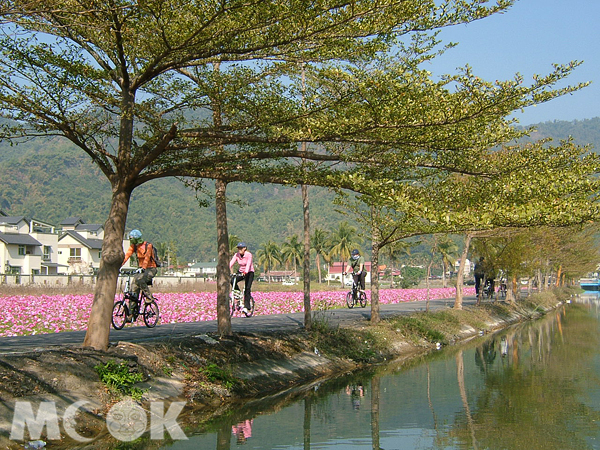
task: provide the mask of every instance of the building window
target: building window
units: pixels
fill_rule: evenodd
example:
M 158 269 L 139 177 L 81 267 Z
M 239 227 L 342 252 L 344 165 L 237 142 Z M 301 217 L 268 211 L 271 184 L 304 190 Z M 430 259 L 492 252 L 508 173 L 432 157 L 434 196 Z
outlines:
M 24 245 L 19 245 L 18 248 L 18 255 L 26 255 L 26 246 Z
M 47 261 L 51 259 L 50 252 L 51 254 L 51 247 L 49 246 L 44 246 L 43 249 L 43 260 Z
M 81 259 L 81 248 L 70 248 L 70 258 L 75 259 Z

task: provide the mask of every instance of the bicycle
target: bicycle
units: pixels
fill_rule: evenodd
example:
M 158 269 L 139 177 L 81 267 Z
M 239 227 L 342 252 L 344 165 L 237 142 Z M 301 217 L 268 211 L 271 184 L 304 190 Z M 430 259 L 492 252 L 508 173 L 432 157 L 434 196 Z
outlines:
M 119 330 L 123 328 L 127 322 L 134 323 L 141 314 L 144 322 L 147 328 L 152 328 L 156 326 L 159 320 L 159 308 L 156 301 L 146 302 L 146 295 L 141 290 L 138 298 L 131 288 L 132 284 L 131 279 L 132 272 L 126 271 L 120 272 L 127 274 L 127 278 L 124 283 L 123 295 L 121 299 L 116 301 L 113 307 L 112 316 L 112 324 L 115 329 Z M 140 315 L 140 305 L 144 304 L 143 310 Z M 133 306 L 132 311 L 129 310 L 130 306 L 130 301 Z
M 359 286 L 353 276 L 353 282 L 351 290 L 346 294 L 346 303 L 349 309 L 352 309 L 355 305 L 360 304 L 361 308 L 365 308 L 367 303 L 367 298 L 365 292 L 359 290 Z
M 232 288 L 230 294 L 230 306 L 231 316 L 234 316 L 235 313 L 240 311 L 247 317 L 251 317 L 255 310 L 255 302 L 252 296 L 250 296 L 250 304 L 251 308 L 244 312 L 244 299 L 245 287 L 241 291 L 238 284 L 239 279 L 243 275 L 239 274 L 230 274 Z
M 483 287 L 481 287 L 479 293 L 477 301 L 477 305 L 479 305 L 481 301 L 482 301 L 484 297 L 488 299 L 489 300 L 493 300 L 494 298 L 495 293 L 494 284 L 493 280 L 489 279 L 486 279 Z

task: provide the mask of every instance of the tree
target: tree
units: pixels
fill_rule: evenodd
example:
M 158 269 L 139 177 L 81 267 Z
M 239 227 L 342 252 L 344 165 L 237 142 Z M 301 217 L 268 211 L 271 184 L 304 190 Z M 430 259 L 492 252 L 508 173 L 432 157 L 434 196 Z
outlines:
M 446 273 L 449 267 L 452 267 L 455 263 L 456 259 L 455 256 L 458 251 L 458 245 L 448 236 L 444 236 L 439 238 L 438 245 L 438 250 L 441 255 L 442 259 L 442 273 L 443 287 L 446 288 L 447 286 Z
M 349 260 L 352 249 L 357 246 L 357 228 L 350 225 L 348 222 L 345 221 L 340 223 L 337 230 L 333 230 L 330 236 L 331 241 L 329 254 L 333 258 L 338 257 L 342 265 L 342 271 L 345 271 L 345 263 Z
M 352 182 L 356 190 L 364 193 L 352 200 L 342 195 L 338 201 L 346 207 L 367 230 L 376 227 L 378 239 L 373 241 L 373 255 L 378 255 L 379 249 L 411 236 L 441 233 L 467 233 L 471 235 L 496 228 L 525 228 L 544 225 L 565 227 L 597 220 L 600 215 L 598 196 L 600 158 L 587 147 L 578 146 L 569 140 L 556 145 L 543 141 L 517 146 L 507 146 L 500 149 L 484 149 L 473 159 L 455 156 L 455 168 L 451 171 L 433 164 L 427 169 L 396 171 L 395 175 L 403 178 L 405 183 L 392 183 L 389 179 L 385 181 L 365 174 L 353 174 Z M 374 291 L 372 287 L 371 320 L 378 319 L 378 293 Z M 462 308 L 461 286 L 457 286 L 456 310 Z
M 297 265 L 302 263 L 304 254 L 303 243 L 299 239 L 297 235 L 293 235 L 287 239 L 284 243 L 281 248 L 282 262 L 286 264 L 292 264 L 293 269 L 295 276 L 297 273 Z
M 228 234 L 229 250 L 229 252 L 232 256 L 236 251 L 238 242 L 239 243 L 240 243 L 240 239 L 237 235 L 233 234 Z
M 382 254 L 386 256 L 390 264 L 390 287 L 393 288 L 393 281 L 394 263 L 400 261 L 404 257 L 409 257 L 411 253 L 411 249 L 417 244 L 406 241 L 400 241 L 383 247 Z M 401 268 L 399 268 L 399 275 L 401 278 L 402 274 Z
M 315 254 L 315 264 L 317 268 L 318 274 L 319 283 L 322 283 L 321 262 L 321 257 L 324 257 L 329 251 L 329 237 L 328 232 L 320 228 L 315 228 L 311 237 L 311 246 Z
M 442 164 L 451 166 L 452 151 L 469 152 L 475 147 L 487 147 L 522 134 L 503 119 L 513 111 L 573 91 L 582 85 L 555 90 L 551 87 L 569 74 L 577 63 L 557 67 L 549 76 L 537 76 L 529 87 L 523 85 L 522 78 L 491 84 L 478 79 L 469 69 L 435 82 L 419 64 L 437 55 L 435 36 L 427 37 L 420 32 L 476 20 L 507 9 L 513 1 L 502 0 L 487 8 L 478 0 L 448 0 L 442 4 L 424 4 L 419 0 L 330 2 L 259 1 L 250 4 L 232 0 L 216 3 L 203 1 L 183 3 L 166 0 L 108 2 L 40 0 L 14 0 L 0 8 L 4 34 L 0 42 L 0 114 L 4 119 L 0 138 L 16 141 L 44 135 L 64 137 L 85 152 L 110 182 L 112 195 L 105 231 L 100 268 L 84 345 L 106 350 L 119 266 L 123 260 L 122 242 L 131 195 L 136 187 L 162 177 L 187 177 L 216 180 L 215 200 L 218 226 L 218 322 L 220 334 L 231 334 L 227 307 L 227 231 L 225 201 L 227 184 L 238 181 L 352 187 L 336 173 L 367 171 L 378 178 L 389 173 L 384 167 Z M 303 61 L 307 79 L 306 92 L 299 89 L 299 61 Z M 304 152 L 298 149 L 298 142 L 320 143 L 321 150 Z M 365 144 L 379 144 L 376 152 Z
M 265 269 L 265 271 L 269 284 L 271 280 L 270 272 L 278 263 L 282 263 L 281 251 L 278 245 L 271 241 L 269 241 L 259 249 L 257 253 L 257 260 Z

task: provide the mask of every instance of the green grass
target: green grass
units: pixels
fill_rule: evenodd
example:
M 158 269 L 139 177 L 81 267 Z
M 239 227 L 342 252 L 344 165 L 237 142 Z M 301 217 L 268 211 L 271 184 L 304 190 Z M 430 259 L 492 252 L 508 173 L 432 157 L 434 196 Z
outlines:
M 231 372 L 225 369 L 221 368 L 215 364 L 211 363 L 199 369 L 199 372 L 203 374 L 209 381 L 214 383 L 218 383 L 222 385 L 228 389 L 235 389 L 239 388 L 242 384 L 240 380 L 232 375 Z
M 104 364 L 99 364 L 94 367 L 100 378 L 101 382 L 111 389 L 122 393 L 131 397 L 136 400 L 140 400 L 145 391 L 134 386 L 135 384 L 144 380 L 143 374 L 138 372 L 131 372 L 127 364 L 123 362 L 119 364 L 112 360 L 111 360 Z

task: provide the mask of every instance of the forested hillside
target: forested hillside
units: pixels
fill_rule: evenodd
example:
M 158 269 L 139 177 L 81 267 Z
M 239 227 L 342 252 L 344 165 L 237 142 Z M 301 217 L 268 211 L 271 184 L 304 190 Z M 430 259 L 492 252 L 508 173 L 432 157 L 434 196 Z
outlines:
M 102 223 L 106 220 L 110 198 L 110 187 L 105 178 L 84 154 L 59 139 L 39 139 L 15 146 L 0 143 L 0 209 L 12 215 L 24 215 L 57 224 L 67 217 L 78 216 L 88 223 Z M 134 191 L 128 218 L 128 228 L 141 228 L 146 238 L 154 242 L 173 243 L 181 261 L 210 260 L 216 256 L 215 208 L 200 206 L 195 194 L 178 180 L 166 179 L 147 184 Z M 286 238 L 302 232 L 302 203 L 299 189 L 268 185 L 230 184 L 228 190 L 232 202 L 228 205 L 229 231 L 248 243 L 252 252 L 269 240 L 281 244 Z M 581 121 L 567 122 L 555 121 L 538 124 L 534 138 L 550 137 L 564 139 L 571 135 L 578 144 L 592 144 L 597 152 L 600 148 L 600 117 Z M 335 195 L 321 188 L 310 188 L 311 228 L 335 229 L 340 221 L 350 219 L 335 211 L 332 201 Z
M 60 141 L 41 139 L 13 147 L 0 145 L 0 209 L 11 215 L 24 215 L 57 224 L 67 217 L 78 216 L 88 223 L 104 223 L 107 216 L 111 192 L 109 183 L 85 155 Z M 133 195 L 127 223 L 128 228 L 140 228 L 147 239 L 155 242 L 174 243 L 180 261 L 210 260 L 216 256 L 215 208 L 199 206 L 195 193 L 177 179 L 165 179 L 151 182 L 135 190 Z M 228 207 L 229 231 L 248 243 L 252 251 L 269 239 L 281 244 L 288 236 L 302 233 L 302 204 L 299 189 L 278 186 L 234 183 L 229 185 L 228 192 L 231 202 Z M 310 187 L 311 219 L 313 226 L 328 229 L 336 226 L 344 217 L 333 209 L 333 194 L 323 189 Z

